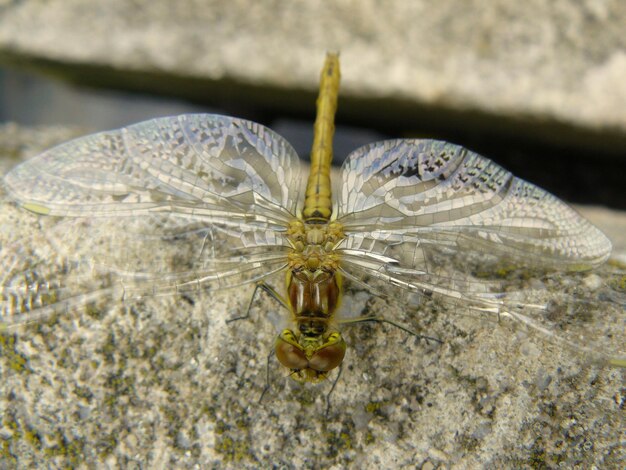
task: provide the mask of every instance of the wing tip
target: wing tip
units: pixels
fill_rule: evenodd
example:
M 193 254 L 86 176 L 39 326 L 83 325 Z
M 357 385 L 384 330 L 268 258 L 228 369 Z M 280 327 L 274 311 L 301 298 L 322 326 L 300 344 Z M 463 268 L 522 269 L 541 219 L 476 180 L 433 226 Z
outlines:
M 48 215 L 52 212 L 51 208 L 37 203 L 31 202 L 26 202 L 19 205 L 24 209 L 30 212 L 40 215 Z

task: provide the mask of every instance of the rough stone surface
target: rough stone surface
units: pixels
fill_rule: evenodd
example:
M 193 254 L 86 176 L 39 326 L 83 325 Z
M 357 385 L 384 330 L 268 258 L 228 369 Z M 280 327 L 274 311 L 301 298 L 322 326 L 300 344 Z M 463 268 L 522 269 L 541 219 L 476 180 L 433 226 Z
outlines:
M 512 2 L 505 0 L 472 3 L 462 0 L 426 1 L 296 2 L 276 0 L 262 2 L 189 0 L 175 3 L 154 0 L 126 1 L 55 0 L 51 1 L 0 2 L 0 51 L 18 60 L 42 59 L 50 63 L 103 66 L 113 70 L 144 72 L 172 76 L 226 81 L 314 91 L 324 50 L 341 50 L 345 97 L 374 99 L 383 98 L 407 105 L 415 104 L 442 109 L 476 112 L 483 115 L 524 118 L 529 128 L 532 120 L 556 122 L 587 130 L 615 132 L 623 136 L 626 131 L 626 40 L 623 26 L 626 19 L 626 4 L 619 0 L 552 1 Z M 503 121 L 491 120 L 488 125 L 496 129 Z M 527 126 L 518 126 L 517 133 L 524 132 Z M 197 97 L 208 91 L 199 87 Z M 585 135 L 580 146 L 591 138 Z M 384 118 L 393 120 L 393 112 Z
M 108 466 L 130 468 L 259 468 L 340 468 L 349 465 L 359 468 L 522 468 L 571 467 L 623 468 L 626 455 L 623 444 L 626 395 L 624 370 L 585 365 L 572 352 L 504 324 L 424 310 L 410 321 L 444 340 L 444 345 L 427 344 L 385 325 L 364 325 L 345 328 L 351 346 L 343 372 L 329 398 L 332 383 L 301 387 L 286 379 L 274 360 L 270 364 L 270 389 L 259 402 L 266 384 L 266 357 L 272 347 L 275 331 L 270 319 L 278 308 L 270 299 L 259 297 L 249 319 L 226 324 L 224 320 L 245 311 L 250 293 L 242 290 L 185 297 L 152 297 L 125 303 L 101 299 L 78 311 L 69 312 L 17 330 L 0 333 L 0 461 L 4 467 Z M 10 262 L 25 262 L 11 257 L 16 246 L 30 246 L 33 251 L 22 251 L 54 272 L 56 253 L 45 232 L 59 221 L 52 218 L 38 218 L 5 203 L 0 206 L 0 261 L 4 275 Z M 4 154 L 11 153 L 15 160 L 69 136 L 76 131 L 30 131 L 14 126 L 0 128 L 1 169 L 10 165 Z M 626 214 L 587 207 L 583 212 L 614 238 L 618 256 L 626 250 Z M 367 308 L 396 319 L 398 308 L 359 291 L 348 293 L 346 300 L 357 312 Z M 77 251 L 90 249 L 89 241 L 71 232 L 66 239 Z M 598 283 L 597 274 L 585 274 L 580 282 L 592 290 Z

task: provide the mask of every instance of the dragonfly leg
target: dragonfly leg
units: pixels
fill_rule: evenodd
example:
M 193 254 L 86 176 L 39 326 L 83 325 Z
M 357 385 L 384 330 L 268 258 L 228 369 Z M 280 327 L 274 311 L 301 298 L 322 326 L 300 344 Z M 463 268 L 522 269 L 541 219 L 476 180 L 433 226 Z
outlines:
M 272 358 L 274 355 L 274 349 L 272 349 L 268 355 L 267 357 L 266 366 L 266 383 L 264 388 L 259 398 L 259 403 L 261 403 L 266 393 L 269 391 L 270 387 L 270 362 Z
M 419 339 L 423 339 L 429 341 L 433 341 L 440 344 L 444 344 L 442 340 L 432 337 L 420 334 L 403 325 L 393 321 L 373 316 L 363 316 L 347 319 L 342 319 L 339 324 L 349 324 L 365 322 L 373 322 L 384 323 L 389 324 Z
M 253 292 L 245 314 L 240 316 L 234 317 L 226 320 L 226 323 L 230 323 L 238 320 L 247 319 L 250 317 L 250 313 L 253 303 L 258 291 L 261 290 L 265 292 L 272 298 L 280 304 L 285 309 L 289 310 L 289 307 L 285 299 L 273 288 L 264 282 L 260 281 L 256 283 L 255 288 Z
M 335 389 L 341 375 L 343 368 L 343 363 L 339 366 L 338 371 L 335 379 L 333 382 L 330 390 L 326 396 L 326 405 L 325 418 L 328 418 L 330 410 L 331 403 L 330 400 L 331 395 Z

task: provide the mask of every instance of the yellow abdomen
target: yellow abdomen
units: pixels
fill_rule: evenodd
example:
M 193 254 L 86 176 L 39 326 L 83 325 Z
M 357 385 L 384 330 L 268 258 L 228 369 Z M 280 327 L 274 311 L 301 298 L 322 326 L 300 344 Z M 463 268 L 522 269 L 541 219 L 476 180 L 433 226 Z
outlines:
M 307 183 L 303 213 L 303 220 L 311 222 L 324 222 L 329 220 L 332 212 L 330 172 L 333 153 L 332 146 L 334 131 L 334 119 L 337 107 L 340 75 L 338 54 L 328 53 L 322 71 L 320 79 L 320 90 L 317 102 L 317 114 L 314 126 L 314 139 L 311 154 L 311 170 Z

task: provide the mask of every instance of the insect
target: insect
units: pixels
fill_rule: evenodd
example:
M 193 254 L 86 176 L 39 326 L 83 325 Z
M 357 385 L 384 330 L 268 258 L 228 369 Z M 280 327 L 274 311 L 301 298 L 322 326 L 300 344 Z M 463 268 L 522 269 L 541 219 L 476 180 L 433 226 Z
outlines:
M 274 294 L 289 310 L 292 326 L 281 331 L 275 342 L 276 357 L 297 381 L 319 382 L 342 363 L 347 347 L 336 316 L 346 281 L 385 297 L 395 290 L 440 298 L 445 302 L 492 316 L 505 314 L 549 336 L 557 336 L 544 307 L 496 290 L 471 267 L 505 259 L 525 266 L 579 270 L 600 266 L 611 254 L 611 244 L 604 234 L 551 194 L 518 178 L 491 161 L 457 145 L 439 141 L 402 139 L 373 143 L 354 151 L 342 166 L 340 183 L 333 191 L 330 178 L 335 115 L 339 82 L 339 56 L 329 53 L 322 71 L 310 172 L 303 195 L 298 156 L 286 140 L 264 126 L 246 120 L 210 114 L 186 115 L 154 119 L 118 130 L 87 136 L 55 147 L 13 169 L 3 180 L 7 193 L 20 207 L 39 215 L 64 217 L 61 230 L 82 230 L 94 249 L 73 262 L 111 275 L 112 284 L 84 296 L 70 297 L 32 272 L 4 284 L 1 322 L 10 326 L 44 317 L 60 299 L 71 309 L 99 295 L 138 296 L 157 293 L 180 293 L 193 289 L 234 287 L 253 282 Z M 267 276 L 284 272 L 285 288 L 283 297 L 264 283 Z M 138 246 L 150 246 L 150 256 L 136 257 Z M 592 352 L 618 364 L 615 353 Z M 581 340 L 565 332 L 561 336 L 567 344 Z M 535 318 L 520 311 L 524 304 L 537 312 Z M 162 243 L 175 249 L 160 250 Z

